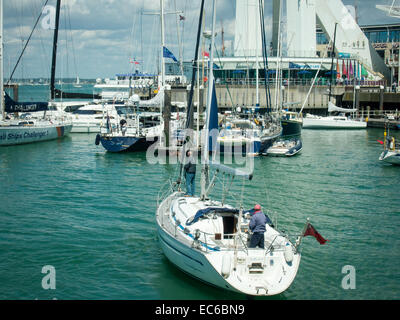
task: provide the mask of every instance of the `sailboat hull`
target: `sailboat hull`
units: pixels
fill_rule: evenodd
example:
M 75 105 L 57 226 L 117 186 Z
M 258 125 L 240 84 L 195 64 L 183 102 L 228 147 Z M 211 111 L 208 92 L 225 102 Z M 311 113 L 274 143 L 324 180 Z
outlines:
M 282 136 L 286 137 L 291 136 L 300 136 L 302 130 L 303 124 L 301 121 L 283 120 L 281 121 L 282 127 Z
M 400 151 L 384 151 L 381 155 L 379 160 L 381 161 L 395 165 L 400 165 Z
M 261 152 L 262 146 L 261 141 L 259 140 L 248 141 L 244 141 L 232 139 L 227 139 L 219 138 L 218 140 L 219 150 L 221 154 L 258 154 Z
M 65 137 L 67 135 L 71 132 L 72 128 L 72 124 L 68 125 L 59 125 L 27 126 L 0 126 L 0 146 L 9 146 L 14 145 L 27 144 L 36 142 L 53 140 Z
M 278 130 L 275 134 L 268 135 L 261 137 L 261 144 L 260 153 L 265 153 L 267 149 L 271 147 L 276 140 L 282 135 L 282 130 L 280 130 L 278 134 Z
M 354 130 L 360 129 L 364 129 L 368 126 L 366 122 L 359 121 L 349 120 L 344 117 L 317 117 L 313 118 L 303 118 L 303 128 L 306 129 L 356 129 Z
M 171 263 L 189 275 L 209 285 L 238 292 L 234 288 L 230 287 L 217 271 L 214 268 L 206 258 L 204 254 L 195 249 L 188 246 L 184 245 L 178 241 L 171 235 L 158 225 L 158 236 L 161 248 L 164 254 Z
M 125 152 L 136 152 L 145 151 L 154 143 L 158 140 L 158 137 L 154 137 L 153 139 L 148 139 L 145 137 L 120 136 L 103 136 L 99 139 L 102 145 L 108 152 L 116 153 Z
M 294 280 L 300 263 L 301 255 L 294 248 L 286 238 L 281 236 L 278 232 L 267 225 L 265 249 L 254 249 L 248 248 L 249 238 L 242 234 L 236 241 L 234 235 L 230 235 L 229 219 L 238 219 L 234 209 L 214 202 L 212 207 L 217 206 L 217 211 L 222 213 L 214 213 L 214 219 L 205 218 L 201 212 L 212 210 L 209 203 L 202 201 L 198 198 L 189 198 L 183 197 L 183 193 L 176 192 L 165 199 L 158 208 L 156 216 L 158 235 L 161 248 L 168 260 L 184 272 L 201 281 L 216 287 L 238 293 L 255 296 L 270 296 L 279 294 L 286 290 Z M 284 252 L 289 252 L 291 256 L 290 260 L 286 257 Z M 274 248 L 271 252 L 272 245 Z

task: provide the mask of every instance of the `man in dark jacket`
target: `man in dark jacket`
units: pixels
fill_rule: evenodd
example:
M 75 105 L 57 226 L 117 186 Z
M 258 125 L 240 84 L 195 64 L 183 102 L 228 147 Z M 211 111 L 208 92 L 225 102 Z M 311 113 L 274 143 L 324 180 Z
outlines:
M 250 220 L 249 227 L 253 234 L 252 235 L 249 248 L 256 248 L 257 246 L 263 249 L 264 249 L 264 234 L 266 231 L 266 227 L 267 219 L 263 212 L 261 210 L 261 206 L 257 204 L 254 208 L 254 214 L 252 215 Z
M 195 191 L 195 180 L 196 168 L 196 164 L 195 164 L 191 154 L 191 151 L 188 150 L 186 153 L 186 159 L 184 168 L 185 172 L 185 176 L 187 189 L 187 196 L 192 196 L 193 198 Z

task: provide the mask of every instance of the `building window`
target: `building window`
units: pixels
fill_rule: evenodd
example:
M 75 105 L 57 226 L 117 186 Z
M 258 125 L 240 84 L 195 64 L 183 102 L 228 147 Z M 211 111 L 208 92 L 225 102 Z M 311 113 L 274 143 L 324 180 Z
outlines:
M 386 31 L 382 31 L 378 33 L 378 42 L 381 43 L 386 43 L 387 41 L 387 33 Z
M 327 38 L 325 34 L 323 33 L 317 33 L 317 44 L 321 45 L 326 44 L 328 44 L 329 43 Z
M 371 43 L 376 43 L 377 41 L 377 33 L 375 32 L 370 32 L 370 36 L 369 39 Z
M 392 30 L 391 32 L 390 30 L 389 37 L 389 42 L 400 42 L 400 30 Z

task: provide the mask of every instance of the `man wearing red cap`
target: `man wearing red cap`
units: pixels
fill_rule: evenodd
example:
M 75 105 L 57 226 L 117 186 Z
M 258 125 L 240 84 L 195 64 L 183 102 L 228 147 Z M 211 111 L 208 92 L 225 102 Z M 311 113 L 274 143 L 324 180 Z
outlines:
M 264 249 L 264 234 L 266 231 L 266 227 L 267 219 L 263 212 L 261 211 L 261 207 L 258 203 L 254 208 L 254 213 L 251 217 L 250 224 L 249 222 L 249 227 L 253 234 L 252 235 L 249 248 L 256 248 L 257 246 L 263 249 Z

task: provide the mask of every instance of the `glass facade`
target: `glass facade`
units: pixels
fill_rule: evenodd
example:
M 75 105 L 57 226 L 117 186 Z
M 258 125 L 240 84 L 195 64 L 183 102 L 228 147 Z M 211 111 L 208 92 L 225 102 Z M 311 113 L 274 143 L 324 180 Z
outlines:
M 393 30 L 389 32 L 389 42 L 400 42 L 400 30 Z
M 371 43 L 383 43 L 400 42 L 400 27 L 382 27 L 381 29 L 375 28 L 377 29 L 363 29 L 366 36 Z M 322 32 L 317 32 L 317 45 L 324 45 L 329 43 L 327 36 Z
M 328 39 L 324 33 L 317 33 L 317 44 L 321 45 L 325 44 L 329 44 L 329 40 Z

